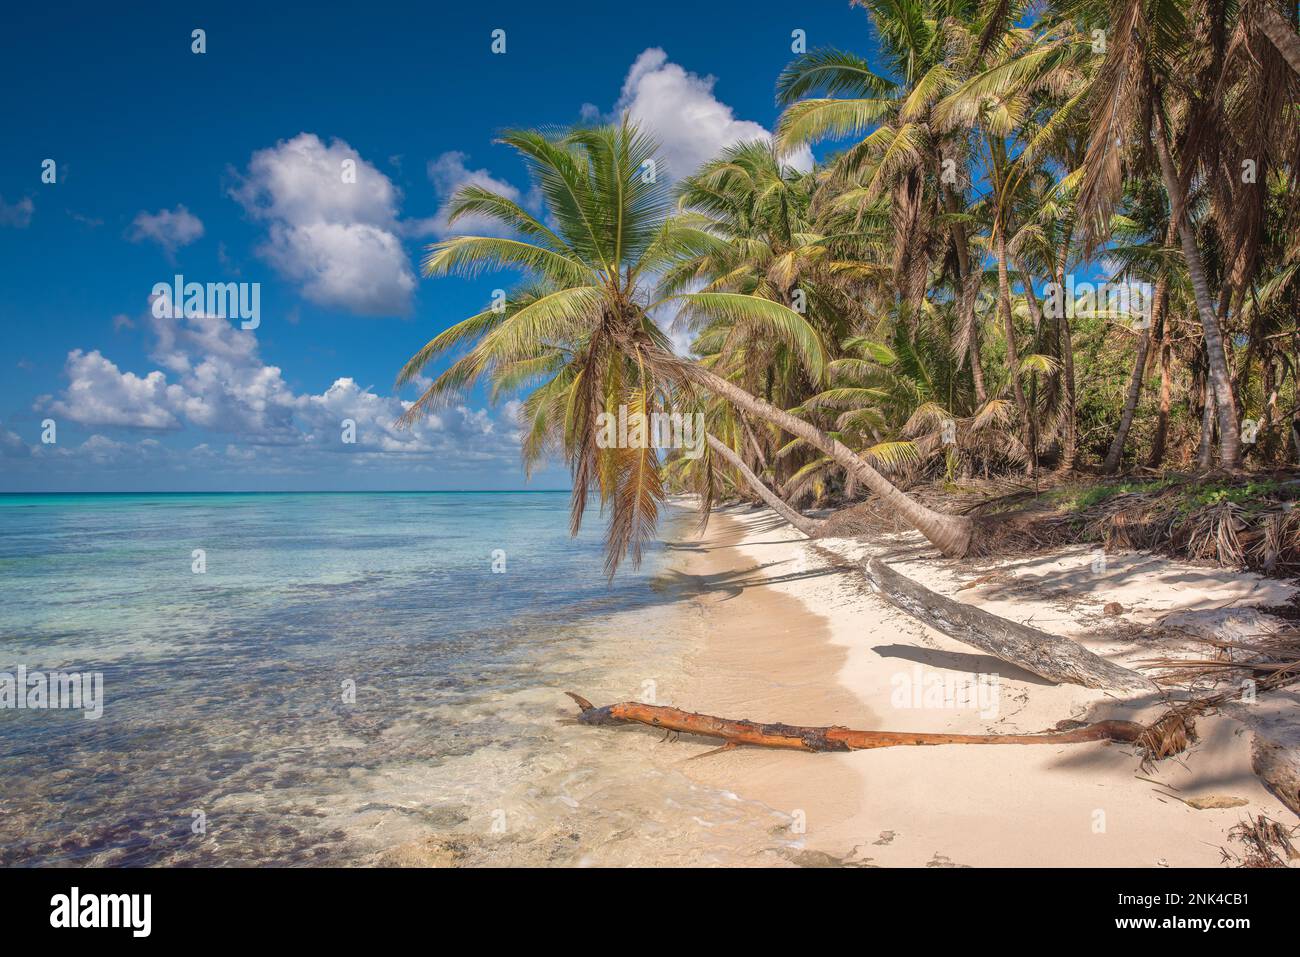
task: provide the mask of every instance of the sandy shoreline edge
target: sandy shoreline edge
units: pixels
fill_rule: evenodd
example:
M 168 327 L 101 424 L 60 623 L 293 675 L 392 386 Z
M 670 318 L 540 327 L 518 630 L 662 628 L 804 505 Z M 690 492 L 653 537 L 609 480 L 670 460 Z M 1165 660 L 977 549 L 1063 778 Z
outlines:
M 1188 565 L 1145 554 L 1109 555 L 1100 571 L 1085 548 L 986 562 L 943 562 L 916 537 L 899 536 L 872 543 L 835 539 L 809 541 L 765 509 L 725 509 L 716 514 L 705 533 L 678 543 L 680 571 L 701 584 L 696 613 L 699 640 L 687 655 L 678 706 L 729 717 L 870 729 L 988 733 L 1039 732 L 1066 718 L 1135 717 L 1102 692 L 1049 683 L 942 635 L 873 596 L 851 565 L 870 553 L 885 554 L 901 571 L 937 591 L 1082 642 L 1093 651 L 1128 665 L 1152 652 L 1131 635 L 1170 612 L 1209 613 L 1221 608 L 1284 603 L 1294 590 L 1282 581 Z M 684 763 L 685 773 L 706 785 L 756 800 L 790 817 L 785 855 L 792 863 L 870 866 L 1211 866 L 1220 864 L 1230 828 L 1255 813 L 1293 824 L 1295 816 L 1262 786 L 1250 769 L 1248 732 L 1228 716 L 1200 722 L 1201 741 L 1189 754 L 1145 774 L 1127 745 L 896 748 L 848 754 L 805 754 L 742 749 Z M 1196 798 L 1224 798 L 1234 806 L 1199 810 L 1183 802 Z M 1101 612 L 1108 602 L 1120 602 L 1125 613 L 1113 618 Z M 707 750 L 707 742 L 691 742 L 685 754 Z

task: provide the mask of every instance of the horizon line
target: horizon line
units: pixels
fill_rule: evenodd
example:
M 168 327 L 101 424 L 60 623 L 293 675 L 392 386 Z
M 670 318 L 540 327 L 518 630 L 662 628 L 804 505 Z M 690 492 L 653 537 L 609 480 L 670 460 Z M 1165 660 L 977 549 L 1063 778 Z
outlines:
M 557 488 L 553 489 L 359 489 L 345 490 L 314 490 L 310 489 L 284 490 L 150 490 L 137 491 L 117 490 L 100 490 L 78 491 L 74 490 L 48 491 L 0 491 L 0 495 L 235 495 L 258 494 L 547 494 L 571 492 L 571 489 Z

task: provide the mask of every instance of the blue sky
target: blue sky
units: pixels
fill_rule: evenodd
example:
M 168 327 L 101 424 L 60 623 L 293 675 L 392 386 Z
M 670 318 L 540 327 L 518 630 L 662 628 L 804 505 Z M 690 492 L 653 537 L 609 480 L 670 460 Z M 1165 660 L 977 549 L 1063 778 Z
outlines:
M 564 488 L 568 473 L 552 466 L 524 486 L 510 406 L 491 407 L 480 394 L 411 432 L 392 431 L 390 422 L 415 390 L 393 395 L 393 377 L 404 360 L 437 331 L 480 309 L 510 277 L 422 279 L 417 268 L 423 246 L 448 234 L 439 210 L 458 183 L 480 181 L 532 202 L 522 166 L 492 138 L 504 127 L 563 125 L 629 108 L 659 134 L 671 174 L 680 174 L 724 145 L 770 131 L 776 117 L 774 82 L 791 54 L 791 31 L 804 29 L 809 45 L 868 50 L 868 17 L 843 0 L 796 9 L 785 3 L 566 3 L 563 17 L 541 4 L 138 4 L 114 12 L 103 5 L 8 5 L 2 17 L 5 150 L 0 151 L 0 317 L 5 334 L 0 383 L 0 491 Z M 156 317 L 150 291 L 178 273 L 190 282 L 259 283 L 260 323 L 246 332 L 233 320 Z M 506 30 L 506 54 L 491 53 L 492 30 Z M 341 441 L 344 418 L 357 422 L 356 443 Z M 190 52 L 196 28 L 206 30 L 206 53 Z M 350 160 L 357 180 L 343 189 L 338 171 Z M 55 442 L 41 442 L 45 419 L 56 423 Z M 41 182 L 46 159 L 54 160 L 55 183 Z

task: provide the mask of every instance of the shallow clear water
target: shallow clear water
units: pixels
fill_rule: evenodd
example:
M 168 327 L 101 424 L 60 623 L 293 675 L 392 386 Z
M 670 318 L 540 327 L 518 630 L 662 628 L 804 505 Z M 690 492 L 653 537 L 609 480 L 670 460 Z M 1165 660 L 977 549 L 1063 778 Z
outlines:
M 705 863 L 766 853 L 772 812 L 696 786 L 651 751 L 645 734 L 606 733 L 564 724 L 567 690 L 632 699 L 671 692 L 686 635 L 679 612 L 691 595 L 664 570 L 665 548 L 653 546 L 642 567 L 606 581 L 596 516 L 577 538 L 569 538 L 566 493 L 308 494 L 0 496 L 0 672 L 51 670 L 104 673 L 104 712 L 98 721 L 74 711 L 0 709 L 0 864 L 505 863 Z M 193 550 L 205 551 L 206 573 L 193 572 Z M 495 549 L 505 551 L 505 573 L 492 572 Z

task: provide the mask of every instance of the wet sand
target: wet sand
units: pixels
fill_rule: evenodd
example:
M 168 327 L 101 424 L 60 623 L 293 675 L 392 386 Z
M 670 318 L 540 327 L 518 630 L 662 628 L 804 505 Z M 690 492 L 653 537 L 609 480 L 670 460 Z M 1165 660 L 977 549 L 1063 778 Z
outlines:
M 712 521 L 706 538 L 684 553 L 683 568 L 705 591 L 696 601 L 699 617 L 696 649 L 687 655 L 680 707 L 726 717 L 816 725 L 876 726 L 879 720 L 858 696 L 836 679 L 847 663 L 847 648 L 833 644 L 829 621 L 796 597 L 787 586 L 798 582 L 844 574 L 831 566 L 802 571 L 790 547 L 800 537 L 781 521 L 752 517 L 739 521 L 721 514 Z M 792 844 L 779 852 L 785 860 L 804 865 L 840 863 L 861 840 L 854 820 L 861 804 L 860 780 L 847 755 L 742 749 L 703 757 L 685 766 L 689 775 L 710 787 L 733 790 L 791 816 L 784 835 Z M 692 742 L 696 753 L 716 747 L 718 742 Z

